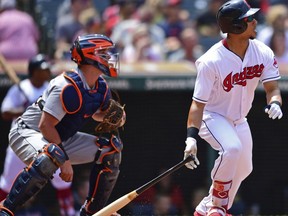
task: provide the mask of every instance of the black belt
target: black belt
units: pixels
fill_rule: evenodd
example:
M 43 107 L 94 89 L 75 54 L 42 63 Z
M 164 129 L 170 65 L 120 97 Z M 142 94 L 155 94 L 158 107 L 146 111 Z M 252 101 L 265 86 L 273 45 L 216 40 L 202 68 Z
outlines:
M 36 102 L 36 103 L 39 107 L 41 111 L 43 110 L 45 102 L 42 98 L 43 97 L 39 97 Z
M 29 125 L 28 127 L 26 123 L 25 125 L 25 122 L 20 118 L 18 118 L 17 121 L 18 128 L 19 127 L 23 129 L 25 128 L 30 129 Z

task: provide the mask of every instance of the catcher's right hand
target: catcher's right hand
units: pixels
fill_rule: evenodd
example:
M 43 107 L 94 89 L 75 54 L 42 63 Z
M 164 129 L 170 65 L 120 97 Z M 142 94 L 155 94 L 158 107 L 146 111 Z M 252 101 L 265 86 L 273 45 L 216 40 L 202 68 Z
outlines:
M 194 169 L 197 168 L 198 165 L 200 165 L 200 163 L 197 157 L 197 148 L 196 139 L 192 138 L 193 137 L 188 137 L 185 142 L 186 143 L 186 147 L 184 151 L 184 159 L 186 159 L 189 155 L 193 155 L 195 156 L 195 160 L 193 160 L 185 164 L 186 167 L 190 169 Z

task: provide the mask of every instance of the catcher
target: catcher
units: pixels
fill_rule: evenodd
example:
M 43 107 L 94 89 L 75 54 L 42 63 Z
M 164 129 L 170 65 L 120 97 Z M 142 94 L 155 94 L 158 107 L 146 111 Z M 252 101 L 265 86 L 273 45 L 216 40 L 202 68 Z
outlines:
M 61 171 L 60 176 L 64 181 L 69 182 L 73 181 L 73 170 L 72 165 L 94 162 L 91 170 L 89 191 L 87 198 L 80 211 L 81 216 L 90 216 L 105 206 L 118 177 L 123 145 L 118 133 L 118 128 L 123 126 L 126 120 L 126 115 L 123 107 L 117 102 L 112 99 L 111 91 L 102 75 L 117 77 L 118 73 L 118 53 L 113 52 L 114 44 L 109 38 L 103 35 L 95 34 L 77 37 L 71 48 L 71 58 L 79 66 L 74 70 L 65 72 L 51 80 L 48 87 L 37 101 L 27 108 L 23 115 L 17 119 L 17 123 L 11 130 L 9 136 L 9 143 L 11 147 L 18 156 L 27 166 L 16 178 L 8 196 L 0 205 L 0 215 L 12 216 L 19 206 L 23 205 L 31 197 L 37 194 L 48 182 L 59 167 Z M 92 118 L 100 123 L 95 129 L 97 134 L 90 134 L 79 131 Z

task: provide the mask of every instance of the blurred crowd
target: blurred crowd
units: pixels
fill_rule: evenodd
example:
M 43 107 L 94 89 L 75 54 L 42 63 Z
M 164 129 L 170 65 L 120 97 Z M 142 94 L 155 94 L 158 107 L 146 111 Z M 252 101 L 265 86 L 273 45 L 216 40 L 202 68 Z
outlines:
M 23 59 L 31 57 L 40 51 L 49 55 L 53 59 L 70 59 L 69 51 L 71 44 L 77 36 L 89 33 L 101 33 L 111 37 L 116 44 L 120 54 L 120 61 L 127 63 L 143 61 L 161 62 L 166 61 L 172 62 L 187 61 L 193 62 L 216 42 L 224 37 L 219 30 L 215 17 L 216 11 L 226 0 L 208 0 L 202 1 L 202 10 L 193 12 L 186 5 L 195 6 L 199 1 L 188 3 L 183 0 L 110 0 L 105 8 L 99 8 L 96 0 L 64 0 L 57 5 L 57 9 L 54 13 L 55 22 L 43 19 L 40 14 L 45 14 L 45 8 L 36 6 L 41 4 L 41 0 L 28 1 L 29 5 L 22 0 L 3 0 L 0 17 L 0 52 L 8 59 Z M 248 0 L 252 7 L 258 7 L 262 10 L 257 14 L 258 28 L 258 39 L 269 45 L 274 51 L 279 64 L 288 64 L 287 54 L 288 50 L 288 18 L 287 2 L 283 0 Z M 53 36 L 51 41 L 45 40 L 52 31 Z M 22 1 L 22 11 L 18 6 Z M 43 26 L 47 28 L 43 30 Z

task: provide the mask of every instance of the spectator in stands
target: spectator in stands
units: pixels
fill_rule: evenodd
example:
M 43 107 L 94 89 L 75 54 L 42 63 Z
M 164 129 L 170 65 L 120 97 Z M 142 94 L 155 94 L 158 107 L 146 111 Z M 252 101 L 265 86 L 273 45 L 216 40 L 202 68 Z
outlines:
M 37 26 L 32 17 L 28 13 L 21 11 L 16 8 L 16 0 L 1 0 L 0 3 L 0 53 L 8 60 L 24 60 L 26 61 L 38 53 L 38 49 L 39 31 Z
M 175 215 L 179 215 L 179 213 L 175 207 L 172 202 L 172 197 L 168 194 L 162 193 L 158 193 L 160 194 L 156 194 L 156 195 L 153 202 L 152 210 L 153 210 L 151 215 L 160 216 Z
M 178 184 L 176 184 L 175 180 L 171 174 L 162 180 L 157 184 L 147 190 L 133 201 L 131 208 L 132 214 L 135 215 L 182 215 L 184 212 L 185 206 L 182 189 Z M 158 173 L 162 173 L 168 169 L 164 168 Z M 165 208 L 169 213 L 163 211 Z M 159 213 L 161 209 L 161 214 Z
M 79 17 L 79 20 L 80 22 L 83 26 L 83 28 L 75 34 L 74 39 L 75 41 L 78 36 L 89 34 L 96 34 L 94 33 L 100 34 L 104 34 L 105 32 L 105 30 L 101 19 L 98 15 L 93 8 L 89 8 L 83 11 L 82 11 Z
M 201 201 L 207 194 L 207 188 L 205 187 L 199 187 L 192 191 L 190 199 L 188 203 L 188 210 L 186 214 L 192 216 L 192 215 L 195 210 L 197 206 Z
M 277 61 L 279 66 L 284 65 L 288 65 L 288 48 L 287 43 L 286 36 L 284 31 L 278 30 L 280 31 L 274 31 L 271 37 L 270 44 L 269 42 L 269 47 L 273 50 Z M 288 69 L 284 70 L 287 71 L 287 70 Z
M 156 23 L 160 23 L 164 18 L 164 4 L 163 0 L 145 0 L 143 7 L 148 8 L 150 8 L 153 12 L 153 18 L 152 22 L 156 24 Z
M 164 44 L 165 40 L 165 33 L 163 29 L 154 22 L 155 17 L 156 13 L 156 9 L 155 7 L 151 7 L 147 4 L 144 4 L 138 8 L 138 12 L 139 20 L 141 23 L 145 23 L 148 27 L 149 33 L 153 42 L 161 44 Z
M 257 39 L 258 39 L 263 42 L 267 45 L 269 45 L 272 36 L 274 31 L 283 31 L 285 32 L 286 44 L 286 48 L 288 49 L 288 28 L 287 24 L 288 20 L 288 9 L 286 5 L 282 4 L 276 4 L 278 5 L 273 5 L 269 7 L 266 18 L 266 26 L 258 32 Z
M 215 18 L 216 15 L 220 6 L 226 1 L 224 0 L 211 0 L 207 9 L 207 10 L 202 13 L 197 17 L 196 18 L 196 29 L 199 33 L 202 38 L 202 36 L 211 37 L 219 37 L 220 30 L 218 26 L 217 21 Z
M 154 43 L 149 32 L 149 27 L 145 24 L 141 24 L 135 29 L 134 30 L 132 34 L 132 42 L 128 44 L 128 45 L 124 47 L 121 57 L 121 60 L 126 63 L 133 63 L 141 61 L 147 61 L 158 62 L 164 60 L 164 53 L 163 49 L 159 43 Z
M 113 7 L 117 7 L 118 7 L 118 14 L 115 8 L 114 9 L 114 13 L 110 14 L 110 17 L 108 18 L 105 17 L 103 20 L 105 21 L 106 29 L 107 30 L 111 29 L 111 38 L 116 44 L 119 51 L 120 52 L 122 51 L 124 47 L 131 43 L 132 39 L 132 32 L 138 27 L 140 22 L 136 14 L 137 10 L 137 5 L 135 1 L 133 0 L 117 0 L 117 5 Z M 113 26 L 109 26 L 111 21 L 113 24 Z
M 179 40 L 180 36 L 180 35 L 185 26 L 185 23 L 180 15 L 181 15 L 182 7 L 181 9 L 182 0 L 165 0 L 164 6 L 163 11 L 164 9 L 164 19 L 160 22 L 158 24 L 164 31 L 165 32 L 165 36 L 166 38 L 171 37 L 177 37 Z
M 54 57 L 57 59 L 64 59 L 69 58 L 70 60 L 70 55 L 69 50 L 73 41 L 75 34 L 82 29 L 83 29 L 83 26 L 79 19 L 79 17 L 82 11 L 88 8 L 94 8 L 94 9 L 98 14 L 97 9 L 93 7 L 93 3 L 92 0 L 71 0 L 70 11 L 64 15 L 59 17 L 57 17 L 57 21 L 55 29 L 55 44 L 56 48 Z
M 185 61 L 196 62 L 194 61 L 204 53 L 203 48 L 199 43 L 199 38 L 198 34 L 194 28 L 187 27 L 181 32 L 180 37 L 180 41 L 179 39 L 175 37 L 171 37 L 166 40 L 166 60 L 174 62 Z

